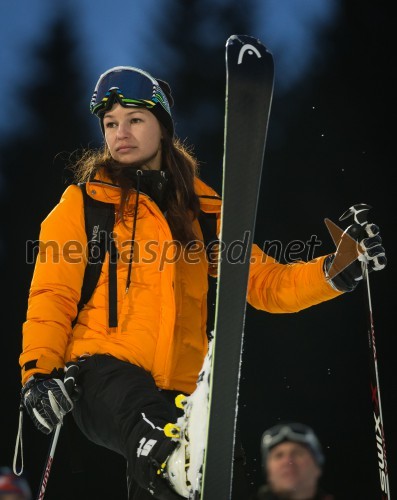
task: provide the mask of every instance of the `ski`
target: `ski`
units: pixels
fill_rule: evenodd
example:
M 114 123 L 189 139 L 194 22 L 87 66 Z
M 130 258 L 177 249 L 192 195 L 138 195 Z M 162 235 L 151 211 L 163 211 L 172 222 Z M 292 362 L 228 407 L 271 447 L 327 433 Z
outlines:
M 208 427 L 202 475 L 195 498 L 210 500 L 227 499 L 231 497 L 234 446 L 246 304 L 249 268 L 261 179 L 268 124 L 273 92 L 274 76 L 273 56 L 258 39 L 245 35 L 232 35 L 226 42 L 226 91 L 222 199 L 222 211 L 219 260 L 214 335 L 212 350 L 210 374 Z

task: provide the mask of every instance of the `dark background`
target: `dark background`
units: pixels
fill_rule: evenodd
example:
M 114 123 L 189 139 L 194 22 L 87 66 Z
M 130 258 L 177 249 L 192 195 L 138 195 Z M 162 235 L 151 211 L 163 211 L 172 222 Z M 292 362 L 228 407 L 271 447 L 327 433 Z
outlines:
M 380 226 L 389 261 L 385 271 L 370 275 L 377 353 L 391 492 L 397 491 L 396 373 L 394 368 L 395 334 L 394 322 L 396 269 L 395 260 L 395 182 L 391 181 L 395 111 L 390 8 L 366 0 L 343 2 L 336 22 L 321 35 L 321 55 L 303 78 L 287 91 L 276 83 L 268 136 L 255 239 L 261 247 L 268 241 L 279 240 L 284 247 L 293 240 L 308 241 L 313 234 L 322 242 L 315 257 L 335 249 L 323 221 L 326 216 L 335 222 L 350 205 L 363 202 L 371 205 L 370 219 Z M 294 419 L 312 425 L 323 444 L 326 457 L 323 485 L 339 499 L 380 499 L 375 430 L 370 393 L 370 355 L 367 332 L 368 309 L 363 284 L 354 292 L 296 314 L 274 315 L 247 308 L 240 395 L 239 425 L 247 454 L 247 470 L 255 488 L 263 481 L 259 450 L 260 436 L 266 428 L 284 419 Z M 27 125 L 10 135 L 4 134 L 0 140 L 2 229 L 0 252 L 3 292 L 1 465 L 11 465 L 17 428 L 20 381 L 18 358 L 21 347 L 21 326 L 24 319 L 33 265 L 26 263 L 25 241 L 37 239 L 40 223 L 59 199 L 71 177 L 65 166 L 72 161 L 75 150 L 100 144 L 99 127 L 87 110 L 96 74 L 89 86 L 82 78 L 79 69 L 80 46 L 72 31 L 73 17 L 63 13 L 49 26 L 46 40 L 19 57 L 36 57 L 41 66 L 40 77 L 21 83 L 8 98 L 17 100 L 28 113 Z M 225 72 L 224 43 L 234 33 L 256 34 L 253 22 L 255 14 L 251 3 L 223 2 L 209 10 L 206 2 L 168 2 L 174 7 L 168 14 L 173 23 L 154 21 L 153 29 L 172 54 L 161 66 L 144 68 L 171 82 L 176 103 L 174 114 L 179 135 L 195 145 L 195 151 L 201 162 L 201 177 L 221 192 Z M 87 498 L 125 498 L 124 462 L 119 457 L 87 443 L 70 455 L 68 434 L 62 431 L 46 495 L 46 499 Z M 24 424 L 25 473 L 34 490 L 38 487 L 50 440 L 38 432 L 26 416 Z M 196 27 L 205 17 L 217 28 L 202 35 Z M 84 474 L 71 471 L 84 465 Z M 261 35 L 262 42 L 267 45 L 265 34 Z M 276 77 L 278 59 L 275 52 Z

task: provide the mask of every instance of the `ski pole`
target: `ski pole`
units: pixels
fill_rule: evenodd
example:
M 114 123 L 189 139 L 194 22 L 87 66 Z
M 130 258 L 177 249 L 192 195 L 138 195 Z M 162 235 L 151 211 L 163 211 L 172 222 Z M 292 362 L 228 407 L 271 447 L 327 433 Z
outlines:
M 43 500 L 48 481 L 59 436 L 63 421 L 62 419 L 57 425 L 54 431 L 50 445 L 50 447 L 46 463 L 41 480 L 39 491 L 37 496 L 37 500 Z M 79 370 L 79 365 L 76 363 L 67 363 L 65 371 L 64 383 L 67 391 L 73 401 L 77 401 L 80 397 L 82 393 L 81 388 L 76 383 Z
M 40 485 L 37 497 L 37 500 L 43 500 L 44 496 L 48 482 L 49 476 L 51 469 L 55 452 L 56 447 L 58 440 L 62 424 L 61 422 L 57 424 L 55 429 L 51 440 L 50 447 L 47 459 L 44 470 L 42 476 Z
M 375 340 L 375 334 L 371 296 L 368 266 L 366 262 L 362 262 L 363 278 L 366 285 L 365 293 L 368 310 L 368 329 L 370 356 L 370 386 L 373 409 L 375 428 L 375 433 L 381 492 L 381 500 L 390 500 L 390 493 L 387 462 L 386 457 L 386 447 L 382 411 L 376 347 Z M 353 216 L 354 222 L 359 224 L 364 227 L 367 225 L 367 214 L 371 207 L 365 204 L 352 205 L 338 220 L 343 220 Z

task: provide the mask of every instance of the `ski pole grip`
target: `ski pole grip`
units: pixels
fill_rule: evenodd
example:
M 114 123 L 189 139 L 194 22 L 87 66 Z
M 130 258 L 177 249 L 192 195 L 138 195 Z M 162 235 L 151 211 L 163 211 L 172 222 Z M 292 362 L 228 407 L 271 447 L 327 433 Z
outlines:
M 361 226 L 365 226 L 368 222 L 367 217 L 368 212 L 372 207 L 369 205 L 361 203 L 362 204 L 357 204 L 352 206 L 347 210 L 340 216 L 339 220 L 346 220 L 353 216 L 354 222 L 361 225 Z

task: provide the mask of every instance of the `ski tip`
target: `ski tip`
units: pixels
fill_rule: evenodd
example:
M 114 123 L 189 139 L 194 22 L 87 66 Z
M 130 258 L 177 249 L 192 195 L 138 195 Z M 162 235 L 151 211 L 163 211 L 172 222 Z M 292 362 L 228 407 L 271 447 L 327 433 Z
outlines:
M 227 47 L 236 43 L 240 43 L 241 45 L 245 45 L 249 44 L 255 46 L 262 46 L 266 51 L 270 53 L 270 52 L 264 44 L 256 37 L 250 35 L 234 34 L 229 37 L 226 42 L 226 47 Z

